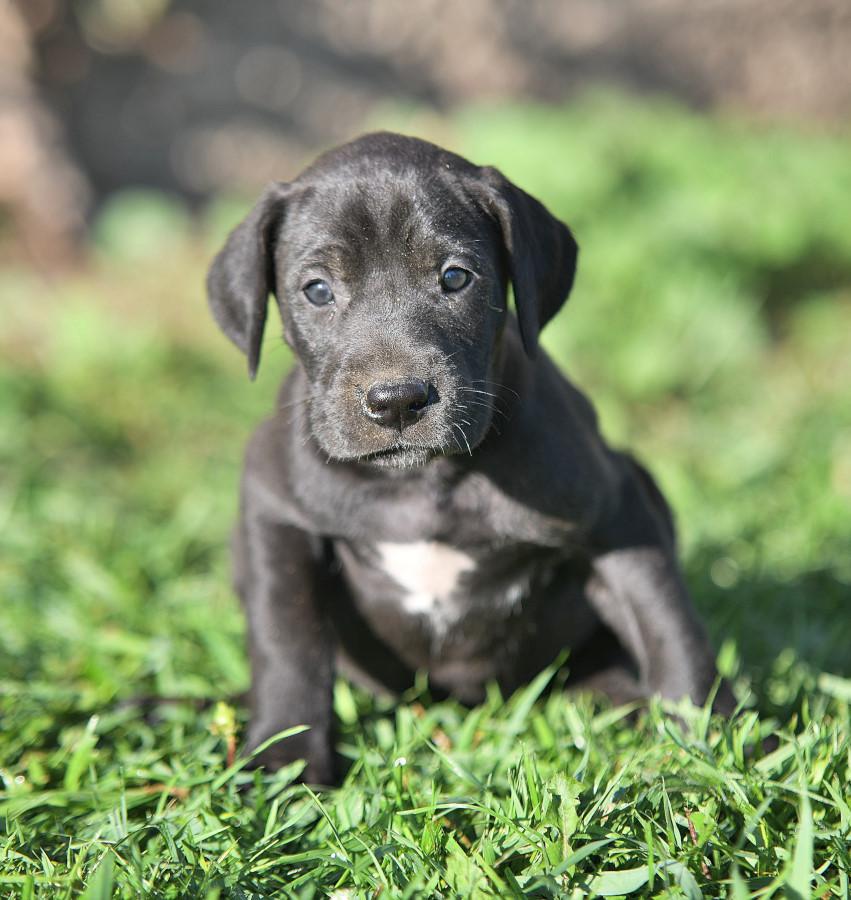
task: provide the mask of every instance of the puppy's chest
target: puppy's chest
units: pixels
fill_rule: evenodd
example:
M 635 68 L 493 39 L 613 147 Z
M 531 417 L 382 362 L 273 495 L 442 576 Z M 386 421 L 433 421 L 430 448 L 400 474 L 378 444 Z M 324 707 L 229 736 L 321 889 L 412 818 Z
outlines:
M 477 562 L 473 557 L 449 545 L 427 541 L 407 543 L 382 542 L 375 546 L 375 566 L 398 588 L 397 601 L 401 609 L 409 615 L 425 617 L 434 632 L 442 634 L 463 615 L 469 604 L 463 595 L 464 581 L 469 584 L 477 569 Z
M 440 542 L 423 540 L 407 542 L 380 541 L 369 545 L 342 544 L 338 550 L 348 581 L 368 616 L 391 612 L 397 617 L 410 619 L 425 627 L 435 638 L 443 640 L 453 628 L 462 626 L 471 618 L 503 619 L 519 609 L 529 589 L 534 572 L 533 567 L 520 563 L 507 567 L 496 564 L 493 551 L 471 551 Z

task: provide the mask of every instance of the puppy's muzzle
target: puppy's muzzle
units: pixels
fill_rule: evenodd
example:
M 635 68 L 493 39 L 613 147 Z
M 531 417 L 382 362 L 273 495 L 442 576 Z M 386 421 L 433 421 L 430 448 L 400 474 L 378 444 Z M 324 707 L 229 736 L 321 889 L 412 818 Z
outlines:
M 374 383 L 367 391 L 363 398 L 363 411 L 370 420 L 383 427 L 398 429 L 400 432 L 421 419 L 429 405 L 436 401 L 437 395 L 434 387 L 417 377 L 399 380 Z

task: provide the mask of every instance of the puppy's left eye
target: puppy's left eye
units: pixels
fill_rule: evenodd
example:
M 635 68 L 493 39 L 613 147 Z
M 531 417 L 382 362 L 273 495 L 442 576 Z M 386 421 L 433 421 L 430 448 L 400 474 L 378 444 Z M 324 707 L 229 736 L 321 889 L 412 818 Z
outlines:
M 453 266 L 444 270 L 440 278 L 441 287 L 448 292 L 455 292 L 460 290 L 468 284 L 472 277 L 471 273 L 467 270 L 457 266 Z
M 325 281 L 320 280 L 316 280 L 309 283 L 303 288 L 303 292 L 309 301 L 316 306 L 324 306 L 334 301 L 334 294 L 330 287 Z

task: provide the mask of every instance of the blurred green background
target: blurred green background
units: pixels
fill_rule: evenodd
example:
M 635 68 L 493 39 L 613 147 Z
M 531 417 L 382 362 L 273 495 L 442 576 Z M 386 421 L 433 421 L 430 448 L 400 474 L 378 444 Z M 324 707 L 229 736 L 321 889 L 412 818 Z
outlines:
M 553 103 L 520 85 L 495 102 L 464 93 L 452 104 L 410 94 L 373 103 L 349 132 L 383 126 L 430 138 L 483 164 L 494 164 L 572 226 L 581 246 L 579 277 L 567 307 L 545 332 L 544 346 L 597 403 L 606 437 L 637 452 L 656 474 L 676 511 L 689 583 L 743 704 L 789 735 L 815 719 L 835 723 L 847 750 L 851 668 L 851 159 L 847 121 L 839 114 L 829 126 L 719 110 L 698 112 L 688 96 L 584 87 Z M 291 361 L 272 319 L 257 384 L 247 382 L 244 360 L 217 331 L 206 308 L 202 282 L 209 259 L 252 200 L 252 188 L 238 179 L 195 191 L 168 180 L 112 185 L 94 161 L 89 185 L 92 205 L 71 208 L 52 238 L 42 242 L 36 203 L 6 192 L 0 258 L 0 669 L 2 805 L 13 849 L 77 830 L 93 842 L 106 815 L 81 786 L 113 774 L 123 786 L 177 778 L 182 757 L 223 765 L 222 732 L 208 714 L 176 713 L 154 729 L 120 703 L 141 696 L 229 699 L 248 684 L 241 614 L 229 586 L 227 535 L 234 516 L 241 452 L 252 426 L 271 411 L 277 385 Z M 335 134 L 305 131 L 294 118 L 288 126 L 302 136 L 281 159 L 280 177 L 290 176 Z M 349 748 L 357 744 L 359 699 L 339 696 Z M 9 867 L 25 890 L 30 869 L 20 860 Z M 48 854 L 57 866 L 64 844 L 56 837 Z M 44 4 L 68 18 L 74 4 Z M 82 150 L 74 165 L 85 174 L 88 156 Z M 68 862 L 64 885 L 78 884 Z M 99 48 L 114 64 L 118 50 Z M 794 820 L 773 825 L 794 832 Z

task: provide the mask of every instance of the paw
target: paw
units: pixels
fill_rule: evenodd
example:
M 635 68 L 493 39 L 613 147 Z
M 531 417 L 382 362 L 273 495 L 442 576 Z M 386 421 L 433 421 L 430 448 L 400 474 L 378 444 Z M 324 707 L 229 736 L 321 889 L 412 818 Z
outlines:
M 727 717 L 732 716 L 736 709 L 738 704 L 736 699 L 729 684 L 726 680 L 722 680 L 712 704 L 712 712 Z

